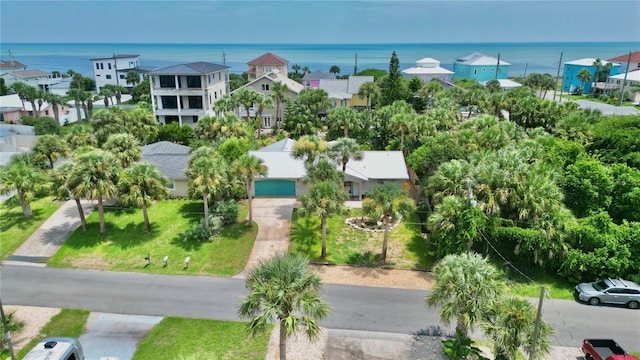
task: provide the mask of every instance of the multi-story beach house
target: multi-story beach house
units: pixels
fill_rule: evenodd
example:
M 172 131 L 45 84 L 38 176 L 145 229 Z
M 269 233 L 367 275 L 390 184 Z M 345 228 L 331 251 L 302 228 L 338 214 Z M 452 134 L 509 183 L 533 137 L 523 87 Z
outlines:
M 126 75 L 128 71 L 137 68 L 139 65 L 139 55 L 122 55 L 114 54 L 113 56 L 107 57 L 90 59 L 93 65 L 94 79 L 96 83 L 96 90 L 99 91 L 107 84 L 116 85 L 124 87 L 128 86 L 126 82 Z
M 18 71 L 27 69 L 27 65 L 24 64 L 18 61 L 13 60 L 13 58 L 12 58 L 8 60 L 0 60 L 0 75 L 1 75 L 7 72 Z
M 626 54 L 618 56 L 613 58 L 607 59 L 607 61 L 620 64 L 620 72 L 626 72 L 628 67 L 628 71 L 633 71 L 640 68 L 640 51 L 635 51 L 630 54 Z
M 635 70 L 611 76 L 607 79 L 607 84 L 606 88 L 612 93 L 612 92 L 621 90 L 624 83 L 624 91 L 626 94 L 626 99 L 636 104 L 640 104 L 640 69 L 635 69 Z
M 453 71 L 454 73 L 453 80 L 462 78 L 466 79 L 475 80 L 482 82 L 494 79 L 507 79 L 510 63 L 476 52 L 474 52 L 464 56 L 458 57 L 454 63 Z
M 440 66 L 440 61 L 432 58 L 424 58 L 416 61 L 416 66 L 403 70 L 402 71 L 409 79 L 418 78 L 425 82 L 429 82 L 433 79 L 438 79 L 450 82 L 452 79 L 454 72 Z
M 151 80 L 151 98 L 154 114 L 161 124 L 166 124 L 177 121 L 180 125 L 187 125 L 194 126 L 199 119 L 206 116 L 214 116 L 213 106 L 220 97 L 229 93 L 228 84 L 228 76 L 229 66 L 205 62 L 192 62 L 163 68 L 147 73 Z
M 582 88 L 582 92 L 586 94 L 591 92 L 592 87 L 595 83 L 595 75 L 597 68 L 594 64 L 597 59 L 595 58 L 584 58 L 582 59 L 565 62 L 564 66 L 562 87 L 562 91 L 570 93 L 575 93 L 577 89 Z M 602 60 L 600 65 L 603 67 L 608 65 L 606 64 L 611 64 L 609 76 L 620 74 L 620 64 Z M 578 73 L 583 69 L 587 69 L 591 75 L 589 81 L 584 82 L 578 79 Z M 606 87 L 606 83 L 601 83 L 601 87 Z
M 6 87 L 18 82 L 21 82 L 33 87 L 35 87 L 48 92 L 50 86 L 59 83 L 61 79 L 45 71 L 37 69 L 27 70 L 17 70 L 9 70 L 0 74 L 0 77 L 4 79 Z
M 285 85 L 288 89 L 284 92 L 284 96 L 290 100 L 293 101 L 301 91 L 305 89 L 303 85 L 289 78 L 284 74 L 280 73 L 279 71 L 275 70 L 256 79 L 231 92 L 232 95 L 241 89 L 246 87 L 250 87 L 257 92 L 271 97 L 273 93 L 273 84 L 279 82 Z M 285 107 L 284 103 L 280 104 L 280 108 L 278 110 L 274 101 L 273 107 L 264 109 L 263 108 L 261 128 L 266 129 L 276 127 L 276 122 L 281 122 Z M 243 106 L 239 106 L 237 112 L 241 118 L 246 116 L 246 110 Z M 254 105 L 249 110 L 249 117 L 256 117 L 257 107 Z M 276 114 L 277 110 L 281 113 Z
M 252 81 L 276 70 L 277 70 L 279 74 L 284 74 L 284 76 L 288 76 L 289 69 L 288 66 L 289 62 L 285 59 L 271 53 L 266 53 L 248 62 L 248 68 L 247 73 L 249 81 Z

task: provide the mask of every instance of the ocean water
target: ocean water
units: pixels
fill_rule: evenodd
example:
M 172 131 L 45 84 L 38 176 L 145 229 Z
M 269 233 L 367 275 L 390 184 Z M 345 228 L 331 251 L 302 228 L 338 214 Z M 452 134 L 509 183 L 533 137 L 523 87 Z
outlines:
M 271 52 L 288 60 L 290 68 L 294 64 L 314 70 L 328 71 L 333 64 L 341 68 L 341 74 L 352 74 L 357 54 L 358 69 L 374 68 L 387 70 L 392 52 L 396 50 L 402 69 L 414 66 L 416 61 L 422 58 L 429 57 L 439 60 L 442 67 L 452 69 L 456 58 L 472 52 L 479 52 L 489 56 L 498 57 L 511 64 L 509 77 L 521 76 L 535 72 L 556 75 L 561 53 L 563 53 L 563 62 L 585 58 L 597 58 L 606 59 L 640 50 L 640 43 L 633 42 L 585 43 L 470 43 L 442 44 L 438 43 L 412 44 L 149 44 L 101 43 L 97 44 L 77 43 L 0 43 L 0 58 L 8 60 L 10 51 L 14 59 L 28 65 L 28 69 L 39 69 L 50 72 L 55 70 L 65 72 L 70 69 L 86 75 L 92 74 L 91 58 L 110 57 L 114 54 L 140 54 L 140 65 L 160 68 L 187 62 L 203 61 L 229 65 L 231 73 L 241 73 L 247 70 L 247 62 L 267 52 Z

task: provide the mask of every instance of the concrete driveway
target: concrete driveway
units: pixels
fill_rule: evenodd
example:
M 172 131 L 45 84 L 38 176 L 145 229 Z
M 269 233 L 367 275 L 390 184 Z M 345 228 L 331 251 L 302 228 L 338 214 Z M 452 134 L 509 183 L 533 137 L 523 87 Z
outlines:
M 85 353 L 85 360 L 101 360 L 102 358 L 124 360 L 128 360 L 132 359 L 140 340 L 156 325 L 162 320 L 162 317 L 156 316 L 146 316 L 113 314 L 96 312 L 92 312 L 88 317 L 83 334 L 79 338 Z
M 257 223 L 258 227 L 258 233 L 249 259 L 243 273 L 236 276 L 241 278 L 262 261 L 270 258 L 277 253 L 286 252 L 288 249 L 290 238 L 290 228 L 293 209 L 297 206 L 298 202 L 295 198 L 255 198 L 252 203 L 253 211 L 253 221 Z

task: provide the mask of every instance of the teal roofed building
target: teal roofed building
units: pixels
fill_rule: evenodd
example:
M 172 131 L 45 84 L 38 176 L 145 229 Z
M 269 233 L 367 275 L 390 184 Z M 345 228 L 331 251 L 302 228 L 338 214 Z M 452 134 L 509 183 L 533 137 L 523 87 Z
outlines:
M 507 79 L 509 68 L 511 64 L 501 60 L 475 52 L 456 59 L 453 69 L 454 73 L 453 78 L 454 80 L 463 78 L 482 82 L 494 79 Z
M 582 93 L 587 94 L 591 92 L 593 84 L 595 83 L 595 74 L 597 70 L 594 64 L 597 59 L 595 58 L 586 58 L 577 60 L 565 62 L 564 67 L 562 87 L 562 92 L 575 93 L 578 89 L 582 88 Z M 611 63 L 601 59 L 601 63 L 604 68 L 608 64 L 612 64 L 608 75 L 611 76 L 616 75 L 620 73 L 620 64 L 616 63 Z M 583 83 L 582 81 L 578 79 L 578 73 L 583 69 L 587 69 L 591 75 L 590 80 Z M 598 85 L 602 86 L 606 85 L 606 78 L 598 80 Z

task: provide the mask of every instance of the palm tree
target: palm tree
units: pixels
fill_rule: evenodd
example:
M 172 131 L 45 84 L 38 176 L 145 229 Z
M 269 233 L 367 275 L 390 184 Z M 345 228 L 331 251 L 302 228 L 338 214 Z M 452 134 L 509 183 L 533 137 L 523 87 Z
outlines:
M 582 89 L 586 88 L 585 87 L 585 83 L 589 82 L 590 81 L 592 76 L 590 71 L 586 68 L 582 68 L 578 73 L 577 76 L 576 76 L 579 81 L 581 81 L 582 85 Z
M 209 229 L 209 196 L 217 198 L 221 195 L 227 184 L 227 171 L 224 162 L 218 157 L 213 149 L 209 147 L 204 146 L 197 149 L 192 153 L 186 173 L 189 179 L 189 185 L 190 193 L 194 196 L 199 196 L 203 198 L 205 228 Z
M 307 175 L 302 179 L 303 183 L 308 184 L 314 184 L 320 182 L 328 182 L 326 181 L 334 182 L 338 184 L 342 184 L 344 180 L 344 174 L 340 173 L 336 168 L 335 164 L 325 157 L 320 157 L 320 159 L 311 167 L 307 169 Z
M 332 181 L 317 182 L 310 188 L 308 193 L 301 196 L 300 199 L 302 204 L 301 213 L 305 216 L 315 215 L 320 217 L 321 222 L 322 240 L 321 258 L 326 259 L 326 227 L 328 217 L 334 214 L 341 214 L 344 210 L 344 202 L 348 200 L 348 195 L 341 183 L 337 183 Z
M 89 128 L 84 127 L 79 125 L 73 125 L 69 133 L 65 138 L 70 150 L 75 150 L 81 147 L 86 146 L 97 147 L 97 140 Z
M 329 70 L 329 73 L 335 75 L 339 74 L 341 70 L 340 69 L 337 65 L 332 65 Z
M 397 222 L 403 217 L 407 217 L 411 212 L 415 210 L 415 205 L 412 199 L 410 199 L 405 191 L 392 183 L 386 183 L 376 186 L 366 193 L 367 198 L 363 200 L 362 205 L 363 213 L 367 216 L 373 219 L 380 219 L 384 227 L 384 235 L 383 246 L 381 256 L 381 263 L 384 264 L 386 260 L 389 232 L 391 225 Z
M 60 96 L 56 94 L 48 92 L 45 92 L 44 95 L 43 99 L 52 105 L 52 111 L 53 111 L 56 122 L 60 123 L 59 106 L 60 105 L 64 104 L 63 98 Z
M 133 135 L 125 133 L 115 134 L 109 136 L 107 140 L 103 145 L 102 148 L 114 154 L 121 167 L 124 169 L 128 168 L 131 164 L 139 160 L 142 155 L 142 149 L 138 140 Z
M 306 168 L 308 168 L 312 166 L 317 158 L 328 151 L 328 143 L 320 139 L 320 137 L 316 135 L 304 135 L 298 139 L 294 146 L 293 150 L 291 154 L 293 158 L 298 159 L 304 159 Z
M 249 223 L 252 224 L 252 208 L 253 188 L 253 184 L 256 177 L 265 176 L 267 173 L 267 167 L 263 164 L 263 160 L 253 155 L 244 154 L 237 162 L 236 167 L 246 182 L 248 202 L 249 206 Z
M 596 58 L 592 65 L 592 66 L 596 68 L 596 70 L 593 77 L 594 83 L 594 85 L 592 89 L 591 88 L 591 93 L 594 94 L 597 90 L 597 84 L 599 79 L 600 69 L 602 68 L 603 64 L 601 59 L 600 58 Z
M 22 109 L 26 111 L 25 104 L 25 100 L 27 100 L 26 93 L 26 89 L 29 85 L 23 82 L 16 82 L 12 84 L 11 83 L 10 89 L 12 89 L 18 96 L 22 103 Z
M 72 88 L 67 91 L 67 94 L 73 98 L 74 100 L 74 107 L 76 108 L 77 118 L 78 124 L 82 124 L 82 120 L 81 99 L 85 97 L 86 97 L 86 93 L 84 90 L 77 88 Z
M 147 141 L 149 137 L 154 135 L 158 133 L 160 125 L 158 121 L 154 115 L 152 111 L 139 104 L 134 110 L 129 117 L 130 122 L 129 123 L 133 133 L 137 134 L 138 136 L 142 138 L 144 145 L 147 145 Z
M 427 296 L 426 303 L 428 307 L 441 306 L 440 318 L 443 323 L 449 324 L 452 318 L 456 317 L 457 323 L 456 328 L 465 338 L 469 338 L 469 333 L 477 323 L 479 323 L 501 295 L 503 290 L 498 271 L 489 263 L 487 259 L 475 253 L 466 252 L 461 254 L 451 254 L 446 256 L 434 266 L 433 271 L 436 282 L 431 295 Z
M 131 70 L 126 74 L 126 78 L 125 79 L 127 84 L 131 84 L 134 87 L 138 84 L 140 83 L 140 75 L 135 71 Z
M 280 123 L 282 119 L 281 106 L 284 101 L 286 97 L 286 93 L 289 89 L 286 85 L 279 81 L 277 81 L 271 84 L 271 95 L 275 103 L 276 109 L 276 128 L 279 133 L 280 127 Z
M 264 95 L 265 94 L 258 93 L 258 95 L 256 98 L 257 111 L 256 112 L 259 122 L 258 127 L 258 137 L 261 137 L 261 130 L 263 126 L 263 113 L 265 109 L 273 107 L 273 102 L 272 98 Z
M 342 128 L 344 133 L 344 138 L 349 138 L 349 129 L 354 127 L 358 124 L 360 119 L 357 111 L 351 108 L 347 107 L 339 107 L 331 110 L 327 117 L 327 121 L 328 125 L 335 129 Z
M 118 182 L 119 199 L 123 204 L 127 206 L 131 205 L 142 208 L 146 232 L 151 234 L 151 228 L 147 209 L 156 201 L 165 199 L 169 195 L 168 184 L 168 179 L 160 174 L 156 166 L 146 162 L 141 163 L 135 162 L 129 168 L 125 169 Z
M 83 232 L 87 232 L 87 226 L 83 208 L 82 206 L 80 197 L 74 195 L 69 187 L 69 183 L 74 166 L 74 162 L 64 162 L 53 170 L 51 174 L 52 188 L 56 197 L 61 199 L 65 199 L 73 198 L 76 204 L 81 222 Z
M 237 111 L 239 105 L 237 100 L 235 97 L 228 94 L 225 94 L 216 101 L 213 106 L 213 110 L 217 112 L 222 116 L 233 111 Z
M 119 134 L 126 131 L 129 117 L 129 112 L 126 111 L 119 107 L 112 107 L 103 109 L 98 110 L 92 120 L 94 132 L 99 144 L 102 144 L 107 141 L 108 137 L 114 134 Z
M 329 152 L 331 158 L 341 163 L 343 173 L 346 172 L 346 165 L 350 159 L 358 160 L 362 160 L 364 155 L 358 143 L 354 139 L 346 138 L 339 138 L 333 145 L 330 149 Z
M 246 112 L 246 119 L 247 123 L 250 123 L 250 110 L 253 105 L 258 99 L 259 93 L 250 87 L 245 87 L 240 89 L 233 95 L 237 102 L 242 106 L 243 106 Z
M 507 360 L 515 360 L 517 357 L 518 350 L 522 348 L 530 355 L 529 359 L 542 359 L 550 350 L 549 336 L 553 333 L 553 326 L 544 320 L 541 320 L 536 344 L 533 344 L 533 335 L 535 327 L 536 309 L 530 302 L 523 298 L 508 297 L 492 304 L 494 305 L 485 316 L 481 323 L 484 333 L 494 344 L 494 352 L 496 359 Z M 532 348 L 532 344 L 535 350 L 533 356 L 530 352 Z
M 372 100 L 379 96 L 380 92 L 378 85 L 374 82 L 364 82 L 360 87 L 358 91 L 358 95 L 360 99 L 365 98 L 367 99 L 367 107 L 370 111 L 371 108 Z
M 293 64 L 295 65 L 292 65 L 292 70 L 294 70 L 295 74 L 296 74 L 296 76 L 301 68 L 301 66 L 297 64 Z
M 109 108 L 110 102 L 110 98 L 114 96 L 115 96 L 115 92 L 107 85 L 106 85 L 99 91 L 98 95 L 103 98 L 105 108 Z
M 44 185 L 46 180 L 41 170 L 35 166 L 22 161 L 12 161 L 8 165 L 0 168 L 0 194 L 4 195 L 16 190 L 22 209 L 23 217 L 28 218 L 32 216 L 32 210 L 30 204 L 35 198 L 37 193 Z
M 414 121 L 415 117 L 415 113 L 398 113 L 391 118 L 391 127 L 395 132 L 399 134 L 400 140 L 400 149 L 404 151 L 405 149 L 405 137 L 409 132 L 410 127 L 410 123 Z
M 32 114 L 34 117 L 38 117 L 40 115 L 38 110 L 38 112 L 37 113 L 36 106 L 37 100 L 41 98 L 43 93 L 43 91 L 38 88 L 31 86 L 27 85 L 24 89 L 24 96 L 25 94 L 27 100 L 31 103 L 32 107 Z
M 321 279 L 309 266 L 306 258 L 298 254 L 281 254 L 261 263 L 249 273 L 246 279 L 246 283 L 249 293 L 239 305 L 238 313 L 241 318 L 250 320 L 247 330 L 254 335 L 265 330 L 267 324 L 275 320 L 280 324 L 279 339 L 280 360 L 286 360 L 286 350 L 287 338 L 301 328 L 306 329 L 307 336 L 312 339 L 316 337 L 320 330 L 317 321 L 327 316 L 331 310 L 330 306 L 321 297 Z
M 105 85 L 102 89 L 101 92 L 102 94 L 102 90 L 109 90 L 113 95 L 110 96 L 115 96 L 116 100 L 116 104 L 119 105 L 121 104 L 121 99 L 122 93 L 126 92 L 128 90 L 122 86 L 118 85 L 108 84 L 109 85 Z M 108 92 L 103 93 L 108 95 Z M 106 101 L 105 104 L 106 106 Z
M 97 200 L 98 204 L 100 227 L 100 233 L 106 232 L 104 215 L 103 198 L 110 200 L 116 195 L 117 189 L 116 184 L 121 169 L 118 161 L 112 153 L 101 150 L 95 150 L 79 155 L 69 182 L 69 187 L 72 191 L 75 197 L 86 197 L 93 200 Z
M 32 150 L 37 160 L 46 159 L 49 163 L 50 167 L 53 168 L 55 163 L 59 157 L 64 157 L 68 156 L 70 152 L 67 144 L 63 138 L 60 138 L 58 135 L 48 134 L 39 137 Z

